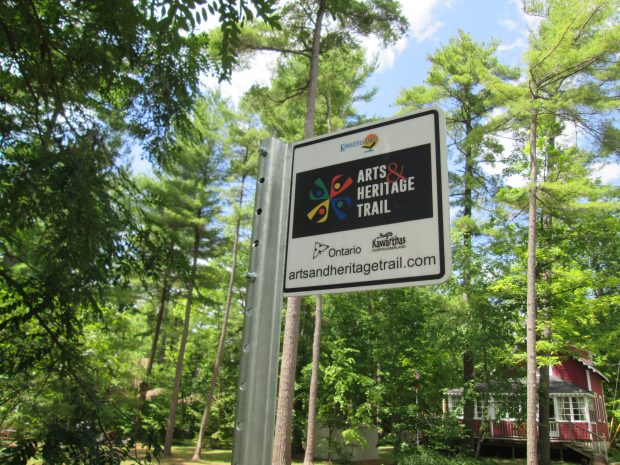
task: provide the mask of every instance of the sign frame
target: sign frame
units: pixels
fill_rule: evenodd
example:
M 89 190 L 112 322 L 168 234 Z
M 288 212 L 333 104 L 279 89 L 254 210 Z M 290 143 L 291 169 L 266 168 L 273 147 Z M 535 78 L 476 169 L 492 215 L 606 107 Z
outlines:
M 448 280 L 451 273 L 450 218 L 449 211 L 445 116 L 440 108 L 430 108 L 358 126 L 322 136 L 301 141 L 293 144 L 290 183 L 290 201 L 288 210 L 284 250 L 285 254 L 283 292 L 283 296 L 295 296 L 404 287 L 420 285 L 438 284 Z M 362 274 L 360 280 L 341 282 L 337 282 L 337 276 L 328 283 L 292 285 L 288 284 L 289 266 L 295 259 L 291 250 L 292 244 L 300 237 L 293 237 L 294 232 L 299 236 L 299 227 L 293 225 L 296 205 L 296 178 L 305 171 L 296 171 L 296 161 L 301 160 L 299 156 L 308 156 L 308 149 L 321 147 L 321 144 L 329 144 L 371 131 L 390 130 L 401 125 L 414 125 L 424 120 L 425 127 L 431 124 L 434 133 L 425 137 L 430 143 L 431 170 L 432 174 L 430 178 L 433 214 L 431 218 L 437 233 L 436 244 L 438 262 L 431 273 L 389 277 L 374 277 Z M 369 160 L 381 161 L 397 152 L 388 152 L 360 157 L 358 161 L 351 161 L 347 164 L 359 164 Z M 349 234 L 352 238 L 359 229 L 365 229 L 368 225 L 344 231 L 331 232 L 323 236 Z M 415 223 L 417 219 L 409 220 L 401 220 L 396 223 L 381 223 L 380 227 L 387 227 L 398 223 L 402 227 Z M 411 144 L 406 146 L 406 150 L 414 150 L 427 142 L 420 144 L 415 140 L 411 140 Z M 329 246 L 322 243 L 320 234 L 310 233 L 304 235 L 318 238 L 314 245 Z M 317 172 L 321 169 L 340 165 L 332 162 L 312 169 Z M 432 123 L 427 122 L 430 116 Z M 299 154 L 306 151 L 305 155 Z

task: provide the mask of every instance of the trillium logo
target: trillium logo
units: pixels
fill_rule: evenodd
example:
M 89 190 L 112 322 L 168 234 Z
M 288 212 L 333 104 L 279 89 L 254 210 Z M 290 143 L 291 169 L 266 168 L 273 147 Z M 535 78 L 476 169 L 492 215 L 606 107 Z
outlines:
M 361 253 L 362 251 L 361 247 L 355 245 L 351 247 L 335 248 L 328 245 L 319 242 L 315 242 L 313 255 L 313 259 L 315 259 L 322 254 L 327 251 L 327 255 L 330 257 L 339 257 L 343 256 L 356 255 Z
M 406 237 L 400 237 L 391 232 L 384 233 L 380 233 L 377 237 L 372 240 L 372 251 L 380 251 L 398 249 L 406 247 Z
M 329 249 L 330 246 L 319 242 L 315 242 L 313 257 L 314 260 L 316 258 L 324 252 Z

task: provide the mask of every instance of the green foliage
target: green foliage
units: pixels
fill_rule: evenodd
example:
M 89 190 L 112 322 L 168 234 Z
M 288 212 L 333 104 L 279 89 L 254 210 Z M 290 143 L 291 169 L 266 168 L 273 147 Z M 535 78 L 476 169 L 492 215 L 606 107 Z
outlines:
M 149 200 L 136 189 L 121 159 L 126 145 L 150 146 L 152 159 L 165 160 L 171 136 L 188 121 L 201 72 L 212 70 L 224 77 L 230 72 L 239 20 L 256 15 L 273 24 L 273 1 L 251 0 L 236 8 L 238 2 L 179 0 L 160 2 L 161 10 L 148 2 L 124 0 L 81 2 L 50 1 L 1 3 L 0 58 L 4 66 L 0 86 L 0 380 L 0 426 L 16 428 L 18 435 L 38 445 L 38 452 L 50 463 L 117 463 L 127 453 L 126 442 L 97 441 L 105 431 L 119 431 L 119 441 L 131 440 L 136 409 L 134 385 L 140 338 L 132 331 L 140 327 L 135 318 L 140 284 L 163 273 L 159 256 L 170 258 L 177 270 L 181 261 L 170 236 L 157 240 L 140 203 Z M 224 50 L 218 58 L 206 55 L 207 35 L 193 33 L 195 24 L 216 13 L 223 19 Z M 27 442 L 15 454 L 32 454 Z
M 406 19 L 402 14 L 399 2 L 392 0 L 372 0 L 368 1 L 352 0 L 325 1 L 325 10 L 328 21 L 324 21 L 321 33 L 321 53 L 339 49 L 358 48 L 360 36 L 376 36 L 386 45 L 395 42 L 405 35 L 409 26 Z M 243 51 L 271 50 L 279 51 L 285 54 L 293 54 L 310 58 L 315 17 L 320 4 L 318 0 L 309 1 L 290 0 L 281 5 L 280 14 L 281 29 L 275 30 L 259 25 L 255 28 L 250 28 L 243 30 L 239 39 Z
M 122 0 L 81 2 L 9 2 L 0 6 L 0 54 L 5 72 L 0 79 L 0 349 L 0 429 L 15 428 L 14 447 L 0 447 L 0 462 L 24 464 L 35 455 L 49 463 L 114 464 L 131 457 L 131 449 L 138 438 L 148 447 L 148 460 L 161 453 L 189 280 L 195 279 L 195 296 L 182 380 L 176 438 L 195 438 L 210 379 L 231 262 L 229 250 L 239 221 L 243 243 L 239 269 L 247 269 L 249 181 L 257 172 L 257 144 L 268 132 L 287 140 L 301 140 L 307 94 L 313 17 L 318 2 L 286 2 L 281 10 L 283 30 L 270 29 L 278 20 L 272 1 L 167 0 L 151 11 L 146 2 Z M 552 328 L 552 338 L 538 341 L 539 364 L 555 363 L 569 344 L 594 350 L 605 373 L 615 372 L 620 353 L 616 343 L 620 335 L 620 234 L 618 189 L 593 180 L 593 167 L 618 151 L 617 129 L 610 117 L 617 107 L 618 29 L 613 14 L 618 2 L 570 1 L 528 1 L 528 8 L 543 18 L 527 58 L 537 103 L 523 98 L 531 89 L 511 84 L 517 73 L 495 58 L 498 43 L 477 44 L 463 31 L 433 54 L 425 85 L 402 90 L 398 102 L 405 111 L 436 103 L 446 108 L 455 161 L 464 169 L 450 175 L 463 214 L 453 221 L 455 277 L 445 286 L 326 296 L 322 348 L 319 423 L 341 430 L 346 443 L 359 441 L 358 425 L 378 424 L 382 438 L 400 445 L 404 464 L 480 464 L 460 453 L 464 429 L 454 418 L 441 416 L 442 389 L 462 385 L 463 349 L 474 353 L 476 377 L 466 383 L 471 400 L 476 383 L 492 376 L 496 400 L 520 374 L 524 328 L 526 233 L 521 212 L 527 204 L 527 189 L 505 187 L 485 175 L 484 163 L 495 163 L 503 149 L 495 133 L 509 122 L 515 125 L 515 150 L 503 159 L 506 175 L 525 173 L 528 167 L 525 120 L 534 103 L 539 112 L 537 149 L 542 170 L 539 182 L 539 275 L 538 298 L 543 307 L 538 329 Z M 358 94 L 375 68 L 358 45 L 359 37 L 374 34 L 387 43 L 399 39 L 406 26 L 396 1 L 329 1 L 321 40 L 316 131 L 322 134 L 362 122 L 353 104 L 371 99 L 374 91 Z M 261 115 L 239 116 L 217 92 L 195 101 L 200 73 L 209 69 L 225 79 L 234 63 L 236 46 L 283 51 L 269 87 L 254 87 L 241 105 Z M 233 284 L 234 305 L 217 392 L 206 437 L 211 446 L 231 446 L 245 282 L 240 272 Z M 304 430 L 312 328 L 310 305 L 306 303 L 303 314 L 294 428 Z M 122 162 L 128 146 L 148 147 L 150 159 L 161 161 L 154 178 L 133 180 Z M 153 371 L 148 378 L 149 396 L 138 417 L 137 382 L 142 381 L 156 316 L 161 307 L 164 315 Z M 591 135 L 586 148 L 558 142 L 568 120 Z M 213 14 L 222 18 L 222 28 L 207 35 L 192 31 Z M 256 17 L 265 20 L 254 28 L 241 30 L 242 24 Z M 415 435 L 425 448 L 411 447 Z
M 358 45 L 346 50 L 338 49 L 323 53 L 320 60 L 318 92 L 316 105 L 317 118 L 315 126 L 318 133 L 328 133 L 360 122 L 354 107 L 355 102 L 367 101 L 374 95 L 374 91 L 358 94 L 369 76 L 377 68 L 372 64 L 366 63 L 364 52 Z M 308 64 L 305 58 L 295 55 L 290 57 L 280 59 L 269 87 L 263 86 L 253 86 L 244 97 L 244 104 L 260 114 L 262 123 L 274 136 L 291 141 L 302 139 L 308 86 Z
M 494 465 L 494 461 L 487 459 L 477 459 L 464 455 L 450 456 L 446 456 L 440 453 L 421 447 L 416 447 L 412 452 L 404 453 L 402 458 L 399 459 L 398 463 L 404 465 Z
M 0 86 L 0 100 L 4 109 L 0 121 L 3 148 L 14 146 L 31 138 L 42 138 L 44 149 L 55 139 L 77 139 L 100 127 L 104 121 L 117 128 L 126 122 L 144 142 L 152 142 L 153 149 L 166 138 L 169 128 L 186 120 L 185 113 L 190 106 L 198 87 L 199 73 L 209 70 L 215 71 L 223 78 L 228 76 L 235 58 L 240 22 L 249 15 L 254 18 L 253 10 L 269 24 L 274 25 L 276 20 L 272 0 L 250 0 L 237 9 L 237 3 L 224 0 L 174 0 L 162 2 L 159 12 L 147 1 L 103 0 L 89 2 L 88 6 L 55 0 L 50 2 L 8 3 L 1 5 L 0 15 L 3 19 L 0 52 L 7 71 Z M 205 53 L 208 40 L 206 35 L 193 33 L 196 22 L 217 13 L 222 24 L 223 38 L 219 62 Z
M 401 90 L 396 102 L 405 111 L 415 110 L 431 105 L 441 105 L 446 111 L 446 120 L 449 130 L 449 137 L 454 142 L 451 155 L 456 162 L 464 165 L 463 174 L 450 173 L 453 189 L 465 192 L 452 202 L 463 207 L 465 216 L 471 215 L 472 208 L 483 203 L 487 194 L 489 180 L 482 169 L 485 163 L 493 163 L 503 149 L 497 138 L 498 131 L 502 124 L 501 120 L 492 116 L 493 112 L 504 104 L 512 93 L 510 83 L 518 78 L 518 70 L 501 64 L 496 56 L 498 43 L 480 44 L 473 41 L 469 34 L 459 30 L 458 36 L 453 38 L 428 58 L 431 65 L 424 84 Z

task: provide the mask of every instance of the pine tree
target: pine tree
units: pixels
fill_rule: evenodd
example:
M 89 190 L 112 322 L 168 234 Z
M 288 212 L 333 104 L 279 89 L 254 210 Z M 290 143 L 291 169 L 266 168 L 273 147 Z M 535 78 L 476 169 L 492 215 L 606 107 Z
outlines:
M 213 227 L 215 216 L 219 209 L 219 200 L 216 189 L 223 179 L 225 163 L 229 148 L 226 142 L 226 130 L 230 120 L 226 102 L 215 92 L 198 101 L 195 108 L 192 126 L 178 140 L 174 150 L 174 155 L 158 175 L 160 188 L 159 195 L 159 206 L 164 213 L 166 226 L 179 232 L 180 243 L 176 245 L 183 250 L 185 255 L 185 265 L 180 276 L 185 288 L 185 312 L 172 392 L 172 396 L 164 446 L 164 454 L 170 456 L 182 376 L 186 345 L 189 335 L 190 322 L 195 290 L 198 284 L 199 268 L 217 244 L 219 240 L 219 232 Z
M 473 422 L 474 416 L 474 402 L 469 390 L 473 387 L 476 349 L 481 338 L 481 322 L 476 316 L 481 314 L 475 305 L 483 300 L 474 297 L 481 277 L 473 243 L 475 236 L 482 232 L 474 211 L 484 203 L 493 186 L 483 170 L 484 163 L 494 163 L 502 149 L 496 137 L 502 126 L 502 120 L 492 116 L 506 101 L 504 90 L 510 82 L 518 77 L 518 70 L 500 64 L 495 55 L 498 43 L 478 44 L 466 33 L 460 30 L 458 35 L 428 58 L 431 64 L 425 84 L 401 91 L 397 103 L 405 110 L 419 109 L 431 104 L 445 105 L 448 109 L 446 119 L 455 152 L 454 160 L 463 165 L 462 174 L 451 173 L 451 180 L 458 194 L 454 203 L 462 207 L 462 213 L 455 223 L 458 233 L 458 246 L 455 252 L 455 261 L 460 270 L 459 288 L 464 308 L 462 325 L 465 337 L 462 343 L 463 358 L 464 420 L 472 445 L 474 440 Z
M 530 36 L 530 48 L 527 54 L 527 97 L 523 99 L 522 114 L 529 114 L 529 171 L 527 303 L 528 397 L 527 454 L 528 465 L 538 464 L 537 392 L 536 325 L 538 308 L 536 290 L 537 277 L 536 266 L 538 198 L 538 137 L 539 117 L 549 114 L 573 120 L 596 133 L 597 129 L 574 109 L 583 104 L 599 112 L 614 106 L 614 98 L 610 96 L 611 86 L 606 82 L 596 80 L 597 76 L 610 76 L 617 67 L 613 57 L 619 50 L 620 27 L 611 20 L 618 9 L 618 2 L 589 1 L 585 2 L 550 0 L 529 5 L 529 12 L 543 16 L 537 31 Z M 544 462 L 549 462 L 546 444 Z
M 210 412 L 214 398 L 224 351 L 224 346 L 227 334 L 228 322 L 233 303 L 233 295 L 238 259 L 238 251 L 240 243 L 243 223 L 248 219 L 245 213 L 246 181 L 248 177 L 255 175 L 257 164 L 257 141 L 264 137 L 263 131 L 256 129 L 252 116 L 235 115 L 236 124 L 231 127 L 231 137 L 235 142 L 237 158 L 231 160 L 228 177 L 230 179 L 228 189 L 232 188 L 231 193 L 235 198 L 229 200 L 233 211 L 232 216 L 233 225 L 232 252 L 231 265 L 220 334 L 217 350 L 204 409 L 200 424 L 198 436 L 192 460 L 200 460 L 200 455 L 203 445 L 205 432 L 209 422 Z

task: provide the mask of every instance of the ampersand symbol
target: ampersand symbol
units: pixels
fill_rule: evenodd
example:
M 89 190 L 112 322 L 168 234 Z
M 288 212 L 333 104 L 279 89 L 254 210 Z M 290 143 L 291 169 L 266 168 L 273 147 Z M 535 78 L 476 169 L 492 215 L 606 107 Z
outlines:
M 395 162 L 391 162 L 388 166 L 388 172 L 385 179 L 390 184 L 395 182 L 399 180 L 399 179 L 404 180 L 408 179 L 403 174 L 404 168 L 403 166 L 399 167 L 399 165 Z

